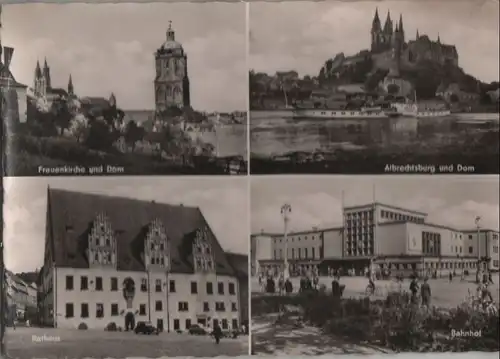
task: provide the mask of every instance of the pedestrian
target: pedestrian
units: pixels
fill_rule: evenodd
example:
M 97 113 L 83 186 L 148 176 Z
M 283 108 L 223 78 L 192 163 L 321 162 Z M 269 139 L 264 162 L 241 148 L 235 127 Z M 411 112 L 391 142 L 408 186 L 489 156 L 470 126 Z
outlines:
M 489 282 L 490 284 L 494 284 L 492 277 L 492 273 L 490 271 L 488 275 Z
M 285 283 L 285 291 L 288 295 L 289 294 L 293 292 L 293 285 L 291 281 L 289 280 L 291 279 L 287 279 Z
M 424 282 L 421 287 L 421 291 L 422 305 L 428 307 L 429 307 L 430 303 L 431 293 L 431 289 L 428 283 L 428 279 L 426 276 L 424 279 Z
M 410 284 L 410 292 L 412 293 L 411 297 L 411 301 L 413 304 L 417 303 L 418 284 L 417 277 L 415 276 L 414 275 Z
M 449 282 L 452 282 L 453 278 L 453 275 L 451 271 L 449 274 Z
M 213 333 L 215 340 L 216 344 L 219 344 L 222 336 L 222 330 L 219 324 L 217 323 L 215 323 L 213 331 Z

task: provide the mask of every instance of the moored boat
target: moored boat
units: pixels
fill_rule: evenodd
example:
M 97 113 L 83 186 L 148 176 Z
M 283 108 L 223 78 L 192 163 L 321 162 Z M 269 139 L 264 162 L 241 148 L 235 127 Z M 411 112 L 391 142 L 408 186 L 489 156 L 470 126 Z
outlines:
M 356 110 L 340 110 L 318 109 L 297 109 L 299 108 L 293 110 L 293 118 L 299 120 L 312 119 L 310 120 L 318 119 L 322 119 L 326 120 L 333 119 L 380 119 L 389 118 L 387 111 L 380 109 L 366 110 L 368 109 Z

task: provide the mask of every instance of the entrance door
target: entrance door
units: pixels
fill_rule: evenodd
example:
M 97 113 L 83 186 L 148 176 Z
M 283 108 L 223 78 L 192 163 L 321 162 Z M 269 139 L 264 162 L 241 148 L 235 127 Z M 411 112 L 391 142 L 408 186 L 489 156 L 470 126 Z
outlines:
M 163 319 L 157 319 L 157 328 L 159 332 L 163 332 L 164 328 Z
M 213 328 L 217 328 L 216 327 L 218 324 L 218 319 L 213 319 Z

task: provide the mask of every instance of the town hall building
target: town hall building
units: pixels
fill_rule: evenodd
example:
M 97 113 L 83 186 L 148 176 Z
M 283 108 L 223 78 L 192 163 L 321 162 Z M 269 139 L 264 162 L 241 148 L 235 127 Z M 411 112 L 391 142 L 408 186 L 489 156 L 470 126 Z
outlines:
M 46 232 L 44 263 L 39 279 L 39 309 L 43 324 L 60 328 L 77 328 L 82 325 L 90 329 L 104 329 L 112 323 L 124 329 L 133 327 L 138 321 L 150 321 L 154 326 L 163 331 L 186 331 L 192 324 L 199 324 L 212 329 L 216 322 L 224 329 L 233 329 L 241 326 L 241 301 L 238 275 L 199 208 L 69 191 L 48 188 L 47 195 Z

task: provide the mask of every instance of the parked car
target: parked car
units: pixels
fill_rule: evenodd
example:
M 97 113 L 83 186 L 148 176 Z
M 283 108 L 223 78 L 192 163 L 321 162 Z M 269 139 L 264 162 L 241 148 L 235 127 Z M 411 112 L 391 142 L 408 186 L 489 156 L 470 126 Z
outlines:
M 190 326 L 188 330 L 189 334 L 194 335 L 204 335 L 208 334 L 208 330 L 202 326 L 198 324 L 194 324 Z
M 159 331 L 153 326 L 151 322 L 138 322 L 134 330 L 136 334 L 145 334 L 149 335 L 154 334 L 158 335 L 159 333 Z

